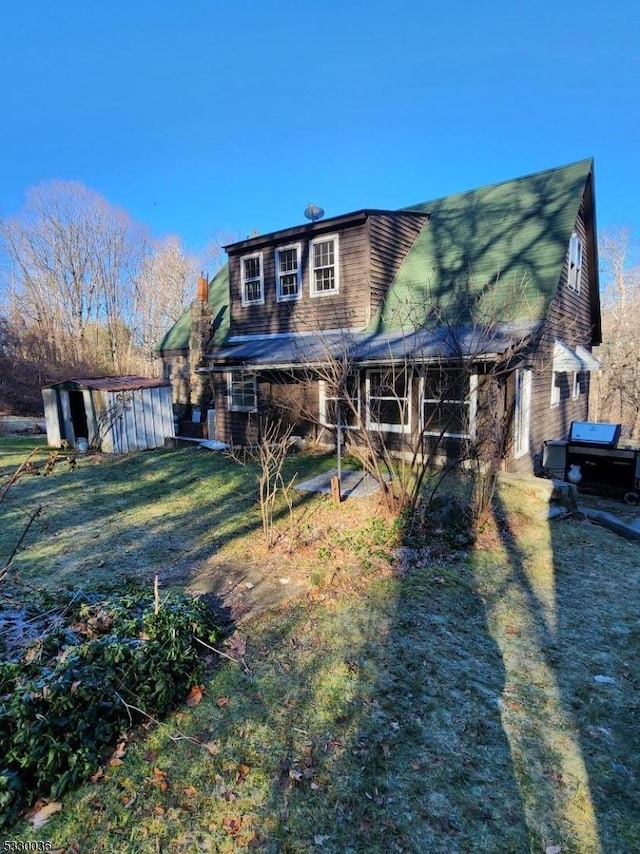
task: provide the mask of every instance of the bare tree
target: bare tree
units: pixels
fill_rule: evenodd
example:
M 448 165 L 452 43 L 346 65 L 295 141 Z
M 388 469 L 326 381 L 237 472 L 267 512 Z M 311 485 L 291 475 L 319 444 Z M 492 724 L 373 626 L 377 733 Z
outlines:
M 507 394 L 507 380 L 525 353 L 534 346 L 535 324 L 515 324 L 510 335 L 502 319 L 503 311 L 483 295 L 478 298 L 463 289 L 448 311 L 432 305 L 400 307 L 396 332 L 375 336 L 374 352 L 367 352 L 367 343 L 347 332 L 326 336 L 318 353 L 300 352 L 302 371 L 292 372 L 291 379 L 322 384 L 322 408 L 313 401 L 303 406 L 303 418 L 334 435 L 334 441 L 379 483 L 388 513 L 414 520 L 419 505 L 433 496 L 445 477 L 455 470 L 472 474 L 472 509 L 477 517 L 489 507 L 497 477 L 511 444 L 513 409 Z M 513 300 L 526 292 L 525 282 L 513 282 Z M 291 395 L 291 411 L 300 406 L 300 396 Z
M 292 511 L 291 489 L 296 475 L 286 484 L 283 474 L 283 467 L 291 446 L 292 425 L 285 425 L 280 421 L 266 419 L 260 423 L 259 439 L 255 445 L 242 447 L 231 447 L 226 454 L 236 462 L 245 465 L 250 462 L 259 464 L 259 473 L 257 477 L 263 534 L 267 548 L 272 548 L 277 539 L 274 524 L 274 515 L 278 495 L 283 497 L 291 515 Z
M 95 333 L 98 328 L 106 329 L 111 362 L 115 371 L 125 369 L 131 337 L 122 333 L 131 321 L 133 305 L 133 280 L 146 251 L 147 234 L 145 229 L 135 224 L 125 212 L 110 205 L 101 195 L 78 182 L 51 181 L 29 189 L 25 206 L 17 216 L 0 223 L 0 238 L 6 258 L 2 271 L 13 310 L 46 341 L 58 360 L 78 363 L 91 359 L 96 349 Z
M 597 420 L 619 421 L 628 425 L 632 437 L 640 436 L 640 332 L 637 321 L 640 310 L 640 248 L 633 238 L 629 229 L 619 229 L 604 234 L 600 242 L 600 253 L 604 283 L 602 312 L 603 340 L 597 354 L 603 364 L 595 385 L 595 411 Z
M 154 349 L 163 335 L 180 317 L 193 299 L 195 285 L 199 272 L 199 258 L 186 252 L 179 237 L 172 235 L 153 244 L 135 280 L 134 317 L 136 342 L 140 349 L 142 358 L 148 369 L 152 369 L 155 361 Z
M 38 411 L 42 381 L 89 373 L 156 373 L 160 367 L 153 350 L 167 330 L 178 320 L 194 298 L 199 271 L 214 274 L 223 262 L 222 244 L 234 241 L 232 234 L 214 234 L 202 252 L 188 252 L 177 235 L 153 242 L 146 228 L 134 222 L 126 212 L 111 205 L 101 195 L 78 182 L 50 181 L 28 190 L 25 205 L 17 215 L 0 221 L 0 300 L 3 324 L 0 330 L 0 358 L 12 365 L 12 389 L 0 380 L 0 402 L 20 411 Z

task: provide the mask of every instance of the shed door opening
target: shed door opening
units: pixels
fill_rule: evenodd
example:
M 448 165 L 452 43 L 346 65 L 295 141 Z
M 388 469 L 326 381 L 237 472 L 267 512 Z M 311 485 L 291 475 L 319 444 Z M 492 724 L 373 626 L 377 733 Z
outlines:
M 82 391 L 70 391 L 69 396 L 71 416 L 73 426 L 73 430 L 75 438 L 83 437 L 88 439 L 88 426 L 85 405 Z

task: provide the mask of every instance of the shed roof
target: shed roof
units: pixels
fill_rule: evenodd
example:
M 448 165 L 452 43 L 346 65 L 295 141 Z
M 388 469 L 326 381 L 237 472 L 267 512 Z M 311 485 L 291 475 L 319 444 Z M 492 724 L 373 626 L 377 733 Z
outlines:
M 542 321 L 556 292 L 570 239 L 593 168 L 592 158 L 575 163 L 413 206 L 409 209 L 430 214 L 395 276 L 383 304 L 372 320 L 371 328 L 380 331 L 417 327 L 425 316 L 439 311 L 461 323 L 482 321 L 488 318 L 509 321 Z
M 93 389 L 107 391 L 119 391 L 145 389 L 169 386 L 169 381 L 145 377 L 128 375 L 130 376 L 110 377 L 72 378 L 49 385 L 44 388 L 63 389 Z

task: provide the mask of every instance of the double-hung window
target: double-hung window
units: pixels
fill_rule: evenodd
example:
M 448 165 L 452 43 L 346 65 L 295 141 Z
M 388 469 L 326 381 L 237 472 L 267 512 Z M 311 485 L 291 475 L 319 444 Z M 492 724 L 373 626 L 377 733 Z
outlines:
M 366 377 L 367 411 L 367 428 L 387 432 L 407 433 L 411 431 L 411 380 L 407 371 L 400 368 L 369 370 Z
M 228 375 L 228 410 L 239 412 L 255 412 L 257 409 L 257 386 L 255 374 L 250 374 L 242 372 L 233 372 Z
M 301 244 L 279 247 L 275 252 L 276 270 L 276 294 L 278 302 L 297 300 L 301 295 Z
M 337 293 L 339 289 L 339 258 L 338 235 L 320 237 L 312 241 L 310 245 L 310 260 L 311 272 L 310 281 L 311 297 Z
M 329 427 L 338 427 L 338 413 L 341 428 L 358 428 L 360 417 L 360 379 L 358 373 L 347 375 L 340 387 L 336 384 L 323 380 L 320 385 L 320 420 L 323 425 Z
M 241 257 L 241 271 L 242 305 L 262 304 L 264 300 L 263 257 L 261 252 Z
M 581 240 L 578 235 L 574 232 L 571 237 L 569 246 L 568 265 L 568 286 L 577 293 L 580 293 L 581 276 L 582 266 L 583 245 Z
M 452 369 L 435 367 L 422 378 L 422 428 L 425 435 L 445 436 L 457 438 L 474 438 L 477 398 L 477 374 L 468 375 Z

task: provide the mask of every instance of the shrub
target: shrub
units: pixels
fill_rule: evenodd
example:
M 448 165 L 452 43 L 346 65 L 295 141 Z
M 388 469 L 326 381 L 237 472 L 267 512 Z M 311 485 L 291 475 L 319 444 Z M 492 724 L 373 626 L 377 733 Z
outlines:
M 15 819 L 25 805 L 40 795 L 56 798 L 94 773 L 104 752 L 127 727 L 143 718 L 139 710 L 157 718 L 176 706 L 201 676 L 201 662 L 195 637 L 214 643 L 218 634 L 201 602 L 179 594 L 167 594 L 157 612 L 146 591 L 132 589 L 118 597 L 77 603 L 67 609 L 68 625 L 55 627 L 24 652 L 19 661 L 0 663 L 0 752 L 4 767 L 0 767 L 0 827 Z

